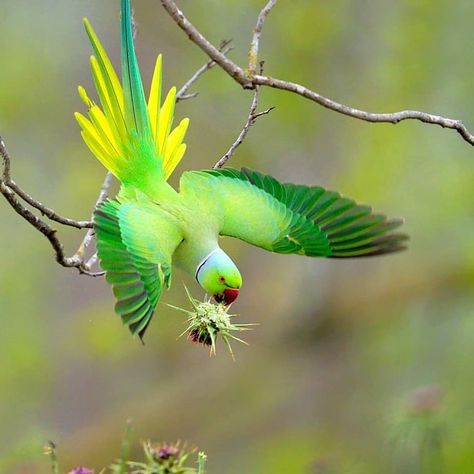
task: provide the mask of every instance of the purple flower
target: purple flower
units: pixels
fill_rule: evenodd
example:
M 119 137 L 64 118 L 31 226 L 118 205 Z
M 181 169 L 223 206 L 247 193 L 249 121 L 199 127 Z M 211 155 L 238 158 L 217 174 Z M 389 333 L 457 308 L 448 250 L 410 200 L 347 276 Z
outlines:
M 212 339 L 209 333 L 206 329 L 199 329 L 195 328 L 190 331 L 189 336 L 192 342 L 196 343 L 200 343 L 207 346 L 211 346 L 212 344 Z
M 177 447 L 173 446 L 162 446 L 157 449 L 157 455 L 159 459 L 163 460 L 167 460 L 173 457 L 175 457 L 179 454 L 179 450 Z
M 435 412 L 439 409 L 442 402 L 442 393 L 439 387 L 435 385 L 429 386 L 423 386 L 418 388 L 412 393 L 411 398 L 411 413 L 419 415 L 427 415 Z
M 93 474 L 93 470 L 83 467 L 79 467 L 74 469 L 68 474 Z

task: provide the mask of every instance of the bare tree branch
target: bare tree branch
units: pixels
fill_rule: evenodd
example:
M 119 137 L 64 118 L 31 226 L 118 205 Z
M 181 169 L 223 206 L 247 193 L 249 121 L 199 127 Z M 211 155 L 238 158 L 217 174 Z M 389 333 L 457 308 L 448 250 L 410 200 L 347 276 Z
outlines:
M 92 221 L 78 221 L 68 218 L 62 216 L 52 209 L 47 207 L 40 202 L 36 200 L 18 186 L 15 181 L 9 179 L 5 184 L 17 194 L 21 198 L 26 202 L 41 212 L 41 214 L 47 217 L 52 220 L 57 222 L 63 225 L 74 227 L 79 229 L 88 228 L 92 228 Z
M 461 121 L 416 110 L 404 110 L 392 113 L 374 113 L 350 107 L 337 102 L 299 84 L 264 75 L 262 70 L 258 71 L 260 42 L 265 20 L 278 0 L 268 0 L 258 16 L 251 40 L 248 56 L 248 65 L 245 70 L 226 56 L 231 49 L 229 41 L 224 42 L 217 48 L 204 37 L 184 15 L 173 0 L 160 0 L 162 5 L 176 23 L 200 49 L 208 55 L 210 60 L 196 71 L 177 93 L 177 101 L 188 99 L 198 94 L 187 92 L 205 72 L 213 68 L 216 64 L 245 89 L 253 89 L 254 93 L 247 120 L 237 139 L 213 167 L 220 168 L 231 158 L 259 117 L 269 113 L 273 107 L 257 113 L 259 94 L 262 86 L 270 87 L 294 93 L 315 102 L 324 107 L 347 116 L 373 123 L 398 123 L 405 120 L 418 120 L 424 123 L 437 125 L 457 131 L 466 142 L 474 146 L 474 136 Z M 86 254 L 95 236 L 92 221 L 79 221 L 64 217 L 35 199 L 23 190 L 11 177 L 11 160 L 3 140 L 0 137 L 0 155 L 3 161 L 3 172 L 0 178 L 0 192 L 6 199 L 14 210 L 47 238 L 54 250 L 57 262 L 64 267 L 77 268 L 80 273 L 92 276 L 100 276 L 105 272 L 92 272 L 90 268 L 97 263 L 98 259 L 95 253 L 86 260 Z M 51 220 L 63 225 L 70 226 L 80 229 L 88 229 L 76 253 L 69 258 L 65 255 L 63 246 L 57 237 L 57 231 L 29 210 L 21 201 L 29 205 Z M 96 203 L 96 207 L 107 198 L 113 179 L 109 172 L 106 176 Z
M 263 28 L 266 18 L 270 12 L 272 8 L 276 5 L 277 0 L 269 0 L 265 7 L 263 8 L 258 16 L 256 25 L 254 29 L 253 35 L 250 48 L 248 55 L 248 73 L 251 78 L 257 73 L 258 58 L 259 54 L 260 39 Z
M 103 184 L 102 184 L 100 192 L 95 204 L 94 209 L 96 208 L 103 202 L 108 198 L 109 192 L 114 179 L 112 173 L 108 172 L 105 177 Z M 86 251 L 92 242 L 95 236 L 95 232 L 93 228 L 89 229 L 84 238 L 76 253 L 77 257 L 78 255 L 84 262 Z M 92 267 L 98 260 L 96 252 L 90 258 L 85 264 L 85 267 L 90 271 Z M 94 276 L 98 276 L 98 274 L 94 274 Z
M 235 63 L 208 41 L 186 17 L 173 0 L 159 0 L 164 8 L 181 29 L 186 33 L 189 38 L 230 76 L 244 88 L 249 88 L 253 89 L 258 86 L 266 86 L 294 93 L 313 101 L 326 108 L 350 117 L 373 123 L 390 123 L 395 124 L 407 120 L 417 120 L 427 124 L 439 125 L 444 128 L 456 130 L 463 139 L 470 144 L 474 146 L 474 136 L 460 120 L 415 110 L 406 110 L 390 113 L 373 113 L 345 105 L 326 97 L 302 85 L 272 77 L 256 74 L 252 76 L 251 69 L 252 65 L 257 63 L 258 59 L 255 55 L 258 51 L 261 30 L 267 15 L 276 2 L 269 1 L 259 15 L 259 20 L 256 27 L 257 35 L 255 39 L 255 31 L 250 51 L 249 68 L 248 72 Z
M 227 152 L 217 161 L 213 168 L 218 169 L 224 166 L 227 161 L 233 156 L 236 150 L 242 143 L 249 131 L 252 126 L 254 125 L 258 118 L 271 112 L 275 108 L 273 107 L 269 108 L 261 112 L 257 112 L 260 89 L 260 86 L 257 86 L 254 91 L 253 96 L 252 102 L 250 108 L 248 117 L 246 122 L 243 128 L 235 141 L 231 146 Z M 263 67 L 263 63 L 261 63 L 261 68 Z
M 173 0 L 160 0 L 165 9 L 183 31 L 185 31 L 189 38 L 196 44 L 213 60 L 232 77 L 242 85 L 247 84 L 250 89 L 254 87 L 252 83 L 248 78 L 243 69 L 238 66 L 223 53 L 211 43 L 195 28 L 178 8 Z
M 95 236 L 92 219 L 88 221 L 78 221 L 61 216 L 55 211 L 36 200 L 19 186 L 11 177 L 11 159 L 4 141 L 0 138 L 0 156 L 3 162 L 3 172 L 0 181 L 0 192 L 16 212 L 46 237 L 52 246 L 58 263 L 65 267 L 78 269 L 80 273 L 92 276 L 101 276 L 105 272 L 92 272 L 91 268 L 99 261 L 96 252 L 86 260 L 86 254 Z M 88 230 L 75 254 L 68 258 L 64 252 L 64 248 L 57 236 L 57 231 L 48 224 L 34 214 L 19 201 L 18 197 L 37 210 L 44 216 L 60 224 L 81 229 L 87 228 Z M 179 91 L 177 95 L 177 101 L 182 100 L 198 95 L 196 94 L 187 94 L 188 89 L 207 71 L 214 67 L 216 63 L 210 60 L 195 72 Z M 94 208 L 107 199 L 113 180 L 112 173 L 107 173 Z M 220 47 L 224 53 L 228 53 L 231 49 L 230 41 L 223 41 Z M 136 27 L 134 23 L 134 34 L 136 34 Z
M 67 258 L 64 253 L 64 248 L 56 235 L 56 230 L 36 216 L 28 209 L 21 204 L 16 197 L 14 191 L 9 188 L 1 178 L 0 183 L 0 192 L 7 200 L 15 211 L 47 238 L 53 248 L 57 262 L 61 265 L 69 268 L 74 267 L 78 269 L 80 273 L 92 276 L 97 276 L 98 274 L 92 273 L 86 267 L 81 259 L 76 255 Z
M 188 94 L 188 91 L 193 84 L 206 72 L 213 68 L 216 64 L 215 60 L 210 60 L 199 68 L 181 88 L 176 95 L 176 102 L 189 99 L 196 97 L 198 93 L 194 93 Z M 219 49 L 223 54 L 226 54 L 233 49 L 231 45 L 232 40 L 225 40 L 221 42 Z
M 86 254 L 95 236 L 92 220 L 88 221 L 78 221 L 61 216 L 55 211 L 36 200 L 19 186 L 11 177 L 11 159 L 5 144 L 0 136 L 0 155 L 3 161 L 3 172 L 0 181 L 0 192 L 6 199 L 14 210 L 47 238 L 54 250 L 57 262 L 64 267 L 77 268 L 81 274 L 92 276 L 102 276 L 105 272 L 92 272 L 91 268 L 99 261 L 96 252 L 86 261 Z M 51 220 L 63 225 L 74 227 L 78 229 L 88 229 L 76 253 L 71 257 L 67 257 L 64 252 L 64 248 L 57 236 L 57 231 L 34 214 L 19 201 L 18 197 L 47 217 Z M 214 67 L 216 63 L 210 60 L 195 72 L 179 91 L 177 95 L 177 101 L 196 96 L 197 94 L 186 94 L 190 87 L 207 71 Z M 96 202 L 95 207 L 107 199 L 113 180 L 112 173 L 107 173 Z M 222 41 L 220 48 L 224 53 L 228 53 L 231 49 L 230 41 Z M 134 30 L 136 35 L 136 24 Z
M 50 219 L 64 225 L 74 227 L 79 229 L 92 227 L 92 222 L 88 221 L 77 221 L 61 216 L 53 210 L 45 206 L 41 203 L 33 198 L 19 187 L 11 178 L 11 160 L 5 144 L 0 136 L 0 155 L 3 161 L 3 181 L 6 186 L 16 193 L 19 197 L 32 206 L 40 211 L 44 215 Z
M 90 228 L 86 235 L 85 241 L 88 235 L 92 233 L 92 223 L 88 221 L 76 221 L 60 216 L 54 211 L 35 200 L 28 194 L 21 189 L 11 178 L 11 160 L 4 141 L 0 136 L 0 155 L 3 160 L 3 169 L 2 178 L 0 178 L 0 192 L 6 199 L 15 211 L 48 239 L 55 253 L 56 261 L 61 265 L 68 268 L 77 268 L 80 273 L 92 276 L 99 276 L 103 272 L 97 273 L 91 272 L 89 267 L 84 263 L 83 254 L 79 251 L 71 257 L 67 257 L 64 252 L 64 247 L 56 235 L 57 231 L 48 224 L 34 214 L 17 199 L 19 197 L 52 220 L 56 221 L 64 225 L 75 227 L 80 229 L 88 227 Z M 101 196 L 103 196 L 104 189 L 102 189 Z

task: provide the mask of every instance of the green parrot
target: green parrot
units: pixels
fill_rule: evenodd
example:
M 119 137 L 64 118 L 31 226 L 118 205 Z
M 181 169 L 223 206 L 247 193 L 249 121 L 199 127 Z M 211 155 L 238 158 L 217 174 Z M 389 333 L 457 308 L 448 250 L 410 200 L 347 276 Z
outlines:
M 238 297 L 242 284 L 242 277 L 236 265 L 219 246 L 220 235 L 234 237 L 272 252 L 320 257 L 341 258 L 381 255 L 404 249 L 406 235 L 392 231 L 400 226 L 401 220 L 391 220 L 334 192 L 321 187 L 281 183 L 272 177 L 246 168 L 240 170 L 227 168 L 184 172 L 181 177 L 178 192 L 166 182 L 186 151 L 183 141 L 190 120 L 185 118 L 173 129 L 176 89 L 172 87 L 162 101 L 162 57 L 158 56 L 152 79 L 149 97 L 147 102 L 134 48 L 130 0 L 121 0 L 121 83 L 107 54 L 87 19 L 83 21 L 94 51 L 91 61 L 91 70 L 101 107 L 91 100 L 84 89 L 79 86 L 79 95 L 88 108 L 88 117 L 76 113 L 83 139 L 93 154 L 122 183 L 118 196 L 99 205 L 93 214 L 99 260 L 117 300 L 115 310 L 132 332 L 142 339 L 155 311 L 164 287 L 170 287 L 172 262 L 194 276 L 203 289 L 219 303 L 229 305 Z

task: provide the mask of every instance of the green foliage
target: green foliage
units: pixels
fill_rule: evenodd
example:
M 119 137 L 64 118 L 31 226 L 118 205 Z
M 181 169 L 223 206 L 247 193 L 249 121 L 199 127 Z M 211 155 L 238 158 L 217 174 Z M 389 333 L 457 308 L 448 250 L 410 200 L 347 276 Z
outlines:
M 59 474 L 59 467 L 57 455 L 56 445 L 52 442 L 50 440 L 47 447 L 45 447 L 45 454 L 49 456 L 50 457 L 51 467 L 52 474 Z
M 393 431 L 393 441 L 396 447 L 405 457 L 405 464 L 421 474 L 443 474 L 445 470 L 443 448 L 445 441 L 445 421 L 440 411 L 441 407 L 442 395 L 438 387 L 434 386 L 421 387 L 412 393 L 409 402 L 394 420 Z
M 100 471 L 101 474 L 205 474 L 205 467 L 207 456 L 202 452 L 198 452 L 196 462 L 197 468 L 190 466 L 196 450 L 187 448 L 186 445 L 179 442 L 172 444 L 163 443 L 155 444 L 149 441 L 143 442 L 143 454 L 144 460 L 132 460 L 130 456 L 130 447 L 131 429 L 128 425 L 122 441 L 122 450 L 120 459 Z M 56 445 L 51 441 L 45 449 L 45 454 L 49 456 L 51 464 L 51 470 L 52 474 L 60 474 Z M 83 467 L 71 470 L 70 474 L 92 474 L 93 470 Z
M 189 451 L 179 443 L 172 445 L 167 444 L 155 445 L 148 442 L 144 444 L 145 462 L 134 462 L 132 461 L 126 462 L 130 469 L 130 474 L 204 474 L 205 460 L 205 456 L 202 452 L 198 454 L 198 469 L 186 466 L 193 451 Z M 121 470 L 116 473 L 121 474 Z

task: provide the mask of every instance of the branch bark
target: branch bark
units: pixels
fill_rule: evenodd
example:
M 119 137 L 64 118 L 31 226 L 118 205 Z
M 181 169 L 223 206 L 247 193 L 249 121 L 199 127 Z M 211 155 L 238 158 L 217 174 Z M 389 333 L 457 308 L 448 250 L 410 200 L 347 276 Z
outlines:
M 192 93 L 188 93 L 188 91 L 201 76 L 208 71 L 214 67 L 217 63 L 213 60 L 209 60 L 209 61 L 199 68 L 181 88 L 176 95 L 176 102 L 193 98 L 197 96 L 199 92 Z M 219 49 L 223 54 L 227 54 L 229 52 L 233 49 L 231 44 L 232 40 L 223 40 L 220 45 Z
M 217 161 L 213 168 L 218 169 L 224 166 L 229 159 L 233 156 L 238 147 L 242 144 L 250 129 L 256 122 L 258 118 L 271 112 L 275 107 L 271 107 L 261 112 L 257 112 L 260 89 L 260 86 L 257 86 L 254 92 L 247 120 L 243 128 L 234 143 L 230 147 L 228 151 Z M 262 62 L 260 65 L 260 71 L 264 67 Z
M 248 55 L 248 73 L 250 77 L 254 77 L 257 72 L 258 58 L 259 54 L 260 40 L 261 35 L 265 21 L 272 8 L 277 4 L 277 0 L 269 0 L 268 2 L 258 15 L 256 26 L 255 26 L 252 39 L 251 44 Z
M 11 160 L 5 144 L 2 138 L 0 136 L 0 155 L 3 161 L 3 174 L 2 183 L 10 189 L 22 199 L 30 205 L 40 211 L 42 215 L 46 216 L 46 217 L 63 225 L 74 227 L 79 229 L 92 227 L 92 222 L 88 221 L 78 221 L 61 216 L 52 209 L 45 206 L 41 203 L 33 198 L 21 188 L 17 184 L 16 182 L 11 179 Z
M 62 217 L 54 211 L 35 200 L 11 180 L 11 159 L 3 139 L 0 136 L 0 155 L 3 161 L 3 169 L 2 178 L 0 178 L 0 192 L 15 211 L 36 229 L 47 238 L 55 253 L 56 261 L 61 265 L 68 268 L 77 268 L 80 273 L 92 276 L 98 276 L 103 274 L 103 272 L 94 273 L 90 271 L 90 267 L 84 262 L 84 252 L 81 250 L 88 235 L 92 233 L 92 223 L 88 221 L 75 221 L 71 219 Z M 64 225 L 75 227 L 79 229 L 90 227 L 87 233 L 83 243 L 77 252 L 71 258 L 65 255 L 64 248 L 57 236 L 57 231 L 44 221 L 38 217 L 21 203 L 18 197 L 22 199 L 27 203 L 38 210 L 52 220 Z
M 160 0 L 165 9 L 181 29 L 188 35 L 189 39 L 199 46 L 203 51 L 225 71 L 238 82 L 241 84 L 248 84 L 249 88 L 253 88 L 253 84 L 249 80 L 243 69 L 238 66 L 232 61 L 222 52 L 206 39 L 183 14 L 178 8 L 174 2 L 170 0 Z
M 93 241 L 95 236 L 92 219 L 80 221 L 61 216 L 57 212 L 38 201 L 20 187 L 11 177 L 11 159 L 4 141 L 0 136 L 0 154 L 3 164 L 3 171 L 0 178 L 0 192 L 14 210 L 32 226 L 47 238 L 55 253 L 56 261 L 65 268 L 77 268 L 80 273 L 93 277 L 102 276 L 104 272 L 92 272 L 92 268 L 98 261 L 96 252 L 87 258 L 87 251 Z M 57 230 L 53 228 L 46 222 L 37 216 L 22 204 L 21 200 L 40 212 L 43 216 L 62 225 L 69 226 L 79 229 L 88 229 L 75 254 L 70 257 L 66 256 L 63 245 L 57 236 Z M 195 97 L 198 93 L 186 94 L 190 87 L 206 72 L 214 67 L 216 63 L 210 60 L 195 72 L 179 91 L 177 95 L 177 101 Z M 96 201 L 95 207 L 107 199 L 113 180 L 112 173 L 107 173 Z M 220 48 L 224 53 L 228 53 L 231 49 L 230 41 L 222 41 Z
M 258 86 L 270 87 L 293 93 L 315 102 L 328 109 L 353 118 L 373 123 L 388 123 L 397 124 L 406 120 L 417 120 L 427 124 L 437 125 L 449 129 L 455 130 L 467 143 L 474 145 L 474 136 L 468 129 L 461 120 L 449 118 L 438 115 L 416 110 L 406 110 L 390 113 L 375 113 L 351 107 L 324 96 L 300 84 L 264 75 L 252 74 L 258 61 L 258 53 L 262 28 L 269 11 L 276 4 L 276 0 L 270 0 L 259 14 L 249 52 L 249 66 L 247 72 L 221 52 L 189 21 L 173 0 L 160 0 L 163 7 L 180 28 L 186 33 L 190 40 L 194 43 L 226 72 L 231 77 L 244 88 L 254 89 Z
M 299 95 L 328 109 L 347 116 L 372 123 L 397 123 L 407 120 L 416 120 L 454 130 L 469 144 L 474 145 L 474 136 L 460 120 L 450 118 L 415 110 L 406 110 L 390 113 L 375 113 L 351 107 L 328 98 L 302 85 L 265 75 L 260 67 L 258 73 L 260 43 L 264 25 L 268 15 L 278 0 L 268 0 L 258 15 L 256 25 L 253 31 L 248 54 L 248 63 L 246 70 L 228 58 L 227 54 L 231 49 L 229 41 L 223 43 L 217 48 L 188 20 L 173 0 L 160 0 L 161 4 L 175 22 L 188 36 L 210 59 L 192 75 L 177 93 L 177 101 L 188 99 L 198 94 L 187 92 L 203 74 L 217 65 L 245 89 L 253 89 L 254 93 L 247 120 L 241 132 L 229 149 L 213 167 L 220 168 L 231 158 L 259 117 L 269 113 L 273 107 L 257 113 L 259 95 L 262 86 L 278 89 Z M 56 261 L 64 267 L 77 268 L 80 273 L 92 276 L 101 276 L 104 272 L 92 272 L 90 268 L 98 262 L 96 253 L 86 260 L 86 253 L 94 238 L 93 224 L 91 220 L 78 221 L 60 215 L 52 209 L 39 202 L 21 188 L 11 177 L 11 160 L 4 142 L 0 136 L 0 156 L 3 162 L 3 172 L 0 178 L 0 192 L 16 212 L 47 238 L 55 253 Z M 81 229 L 88 229 L 76 253 L 70 257 L 65 256 L 64 248 L 57 236 L 57 231 L 27 208 L 22 201 L 38 211 L 49 219 L 63 225 Z M 109 172 L 106 176 L 95 206 L 106 200 L 113 180 L 112 176 Z

